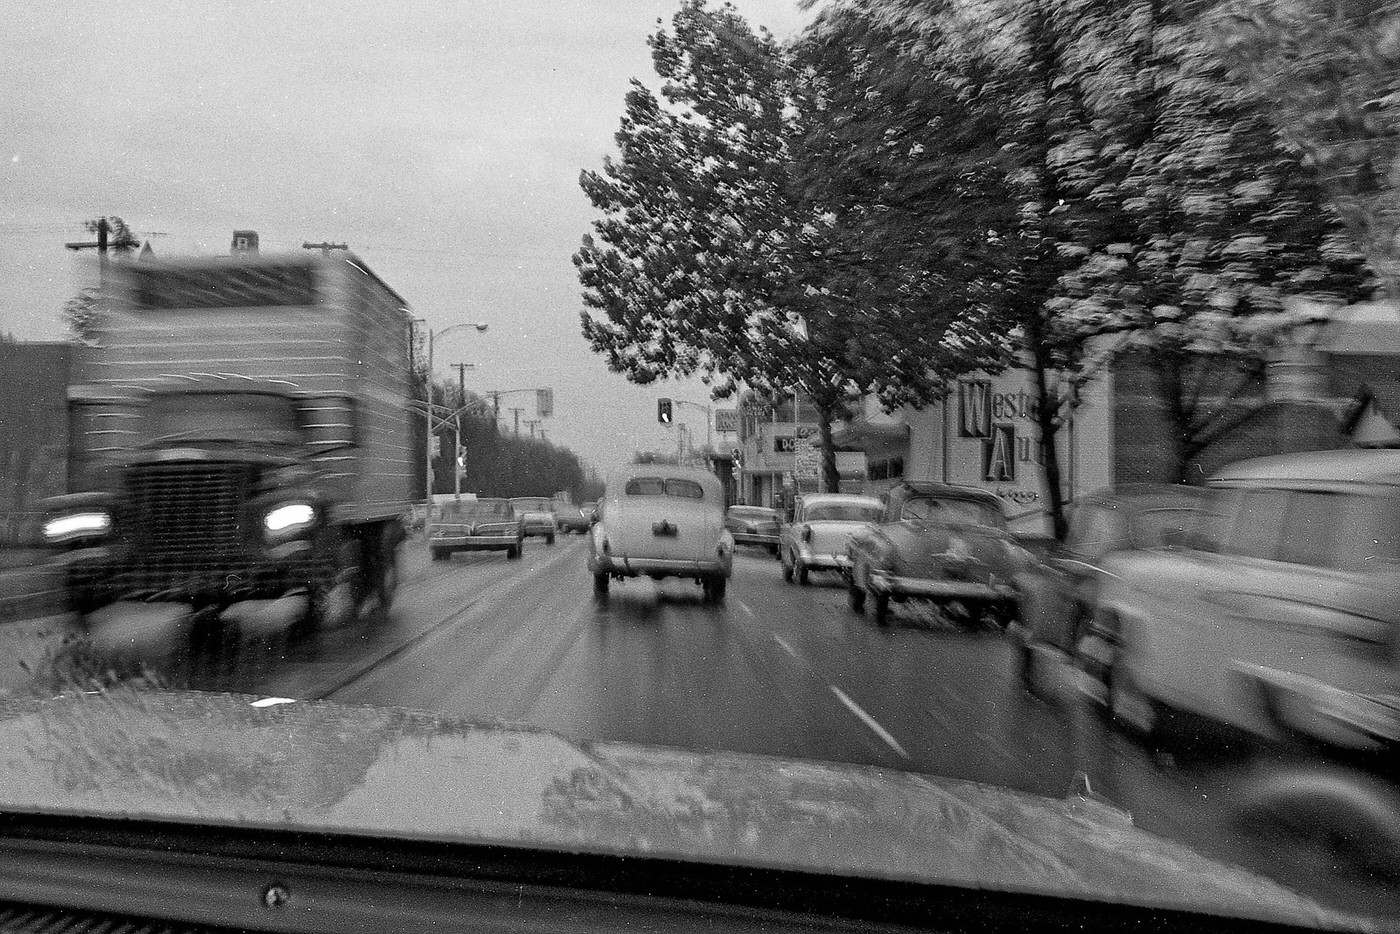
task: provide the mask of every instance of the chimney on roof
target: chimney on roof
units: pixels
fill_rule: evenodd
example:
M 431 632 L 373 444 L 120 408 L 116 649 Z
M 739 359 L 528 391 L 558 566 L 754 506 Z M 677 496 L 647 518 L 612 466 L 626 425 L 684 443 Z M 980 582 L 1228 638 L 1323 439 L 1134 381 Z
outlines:
M 242 230 L 234 230 L 232 238 L 231 255 L 236 256 L 246 255 L 255 257 L 259 252 L 258 232 L 254 231 Z

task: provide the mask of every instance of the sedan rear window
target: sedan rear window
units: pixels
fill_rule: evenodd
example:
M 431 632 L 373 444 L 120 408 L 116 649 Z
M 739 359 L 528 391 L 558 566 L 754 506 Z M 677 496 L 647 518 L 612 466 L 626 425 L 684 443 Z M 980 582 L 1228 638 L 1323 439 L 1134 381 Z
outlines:
M 1000 527 L 1005 522 L 1004 515 L 995 507 L 970 500 L 958 499 L 936 499 L 928 497 L 918 497 L 906 501 L 901 508 L 901 519 L 929 520 L 973 523 Z
M 627 482 L 623 493 L 628 496 L 669 496 L 699 500 L 704 498 L 703 488 L 698 482 L 681 479 L 665 479 L 656 477 L 634 478 Z
M 808 506 L 804 512 L 804 519 L 810 521 L 857 521 L 868 522 L 877 520 L 881 514 L 881 506 L 877 504 L 823 503 Z

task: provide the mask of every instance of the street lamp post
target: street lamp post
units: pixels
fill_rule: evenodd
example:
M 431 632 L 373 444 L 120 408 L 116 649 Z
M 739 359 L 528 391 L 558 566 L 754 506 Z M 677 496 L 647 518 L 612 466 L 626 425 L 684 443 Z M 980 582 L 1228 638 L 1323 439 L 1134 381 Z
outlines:
M 434 384 L 433 365 L 435 339 L 457 329 L 472 327 L 479 333 L 485 332 L 489 325 L 485 322 L 455 324 L 434 333 L 428 326 L 425 319 L 418 319 L 423 321 L 427 335 L 427 360 L 426 387 L 427 405 L 425 415 L 427 432 L 425 436 L 425 515 L 424 526 L 426 547 L 431 548 L 433 494 L 432 451 L 433 428 Z M 453 461 L 455 466 L 455 451 Z

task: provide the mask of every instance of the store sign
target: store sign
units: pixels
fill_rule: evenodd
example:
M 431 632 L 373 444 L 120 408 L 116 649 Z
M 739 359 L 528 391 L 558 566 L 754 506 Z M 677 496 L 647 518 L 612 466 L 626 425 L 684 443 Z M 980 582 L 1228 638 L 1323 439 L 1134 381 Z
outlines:
M 740 414 L 738 409 L 715 409 L 713 413 L 714 419 L 714 430 L 718 432 L 738 432 L 740 425 Z
M 1024 372 L 1014 371 L 1006 376 L 959 381 L 956 408 L 956 430 L 949 440 L 954 482 L 973 482 L 983 486 L 1012 503 L 1030 505 L 1040 502 L 1043 458 L 1038 440 L 1037 409 L 1036 399 L 1027 386 Z

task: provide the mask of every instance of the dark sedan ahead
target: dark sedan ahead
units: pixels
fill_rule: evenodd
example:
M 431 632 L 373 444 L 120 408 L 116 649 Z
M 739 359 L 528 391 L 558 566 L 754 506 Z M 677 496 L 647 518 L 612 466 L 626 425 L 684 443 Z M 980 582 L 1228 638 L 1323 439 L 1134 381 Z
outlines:
M 937 604 L 947 614 L 970 626 L 986 620 L 1005 622 L 1014 614 L 1016 600 L 1011 581 L 1020 565 L 1030 560 L 1029 554 L 1011 537 L 999 498 L 985 490 L 928 482 L 905 481 L 893 487 L 884 498 L 884 511 L 880 520 L 851 535 L 844 567 L 852 610 L 863 612 L 868 597 L 873 602 L 876 624 L 888 625 L 891 601 L 924 600 Z
M 766 548 L 777 556 L 779 549 L 781 523 L 776 510 L 764 507 L 742 505 L 730 506 L 725 515 L 725 527 L 731 534 L 736 544 L 747 545 L 754 545 Z
M 592 523 L 591 518 L 592 504 L 587 504 L 587 511 L 584 506 L 564 503 L 556 503 L 554 509 L 555 522 L 559 531 L 564 534 L 575 533 L 584 534 L 588 532 Z

